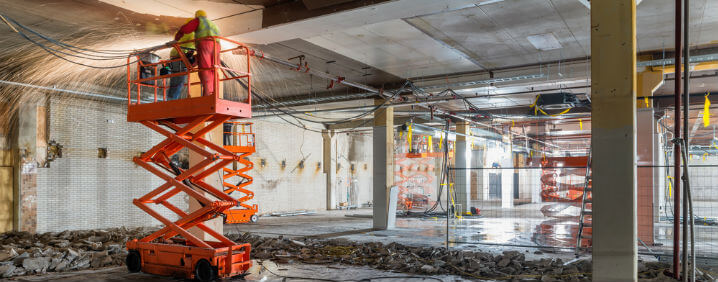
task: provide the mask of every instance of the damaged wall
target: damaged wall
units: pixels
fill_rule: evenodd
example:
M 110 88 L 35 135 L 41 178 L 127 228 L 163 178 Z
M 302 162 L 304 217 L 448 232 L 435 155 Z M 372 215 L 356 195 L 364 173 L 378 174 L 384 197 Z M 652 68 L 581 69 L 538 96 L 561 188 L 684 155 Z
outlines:
M 335 135 L 334 140 L 337 154 L 336 159 L 337 166 L 336 173 L 335 201 L 337 206 L 341 203 L 345 203 L 350 206 L 355 206 L 360 207 L 372 201 L 372 187 L 373 183 L 372 172 L 372 151 L 373 141 L 371 133 L 359 132 L 353 133 L 345 133 Z
M 326 206 L 325 187 L 326 180 L 322 168 L 322 137 L 320 133 L 299 128 L 280 120 L 262 119 L 253 120 L 256 143 L 256 153 L 249 157 L 254 164 L 254 169 L 248 172 L 254 179 L 254 183 L 246 187 L 255 193 L 255 198 L 249 202 L 258 204 L 260 214 L 266 213 L 302 210 L 324 210 Z M 299 163 L 303 160 L 303 164 Z
M 161 180 L 132 162 L 132 158 L 162 140 L 161 136 L 139 124 L 126 122 L 126 107 L 123 105 L 76 99 L 59 98 L 50 98 L 48 115 L 49 133 L 48 139 L 56 142 L 62 146 L 62 157 L 50 162 L 47 168 L 38 163 L 37 174 L 37 206 L 36 231 L 41 232 L 126 226 L 130 227 L 156 225 L 160 223 L 132 204 L 132 200 L 141 196 L 162 184 Z M 187 208 L 186 200 L 181 196 L 176 196 L 170 201 L 182 209 Z M 107 153 L 106 159 L 98 157 L 98 148 L 105 148 Z M 158 209 L 166 216 L 174 215 L 169 210 Z

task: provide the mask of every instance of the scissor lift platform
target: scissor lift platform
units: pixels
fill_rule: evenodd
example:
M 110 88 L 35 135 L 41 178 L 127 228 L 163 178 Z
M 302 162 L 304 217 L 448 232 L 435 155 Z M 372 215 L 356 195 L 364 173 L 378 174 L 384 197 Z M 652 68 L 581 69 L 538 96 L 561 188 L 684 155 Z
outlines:
M 132 161 L 162 179 L 164 183 L 147 194 L 133 201 L 134 204 L 164 224 L 163 228 L 146 237 L 127 242 L 128 255 L 126 261 L 128 270 L 134 272 L 141 271 L 154 274 L 210 281 L 216 278 L 226 278 L 244 274 L 251 266 L 250 256 L 251 246 L 245 243 L 236 243 L 208 227 L 203 223 L 219 216 L 224 217 L 224 212 L 238 205 L 238 201 L 225 193 L 222 186 L 216 187 L 205 181 L 206 177 L 217 173 L 231 163 L 242 160 L 240 156 L 205 138 L 206 134 L 231 119 L 251 118 L 251 88 L 248 57 L 246 72 L 240 72 L 216 65 L 212 68 L 215 73 L 213 83 L 219 94 L 210 94 L 206 96 L 191 95 L 190 90 L 200 82 L 192 82 L 191 74 L 209 69 L 200 69 L 187 63 L 187 71 L 178 73 L 160 75 L 159 69 L 169 63 L 179 61 L 190 62 L 179 47 L 181 42 L 171 47 L 179 51 L 181 58 L 154 62 L 143 62 L 140 57 L 147 53 L 137 54 L 136 68 L 155 69 L 151 76 L 141 76 L 139 71 L 134 72 L 128 57 L 128 121 L 140 123 L 162 135 L 165 139 Z M 165 79 L 180 75 L 189 77 L 187 98 L 167 101 Z M 222 99 L 221 82 L 228 80 L 244 80 L 247 97 L 242 101 L 233 101 Z M 203 158 L 186 169 L 179 168 L 169 158 L 184 148 Z M 194 211 L 186 212 L 170 203 L 171 198 L 183 193 L 199 202 L 200 208 Z M 219 54 L 243 49 L 245 56 L 250 50 L 243 44 L 215 36 L 215 41 L 226 41 L 235 47 L 221 51 L 217 45 L 215 62 L 220 62 Z M 176 214 L 179 219 L 172 221 L 154 208 L 164 208 Z M 193 235 L 189 229 L 194 227 L 203 231 L 210 240 Z M 143 88 L 153 89 L 149 97 L 143 97 Z M 228 77 L 227 72 L 239 74 Z
M 239 156 L 240 160 L 235 162 L 231 168 L 227 167 L 223 168 L 223 178 L 224 192 L 231 195 L 236 192 L 240 193 L 244 196 L 237 198 L 238 206 L 224 212 L 226 216 L 224 221 L 231 224 L 238 223 L 256 222 L 258 219 L 257 213 L 259 207 L 255 204 L 252 205 L 245 203 L 254 198 L 254 193 L 245 188 L 253 183 L 253 178 L 246 173 L 252 169 L 254 165 L 249 158 L 255 151 L 255 136 L 253 132 L 253 124 L 249 122 L 230 122 L 225 124 L 230 126 L 229 130 L 223 133 L 228 136 L 229 142 L 225 144 L 224 148 Z M 239 179 L 238 183 L 231 181 Z

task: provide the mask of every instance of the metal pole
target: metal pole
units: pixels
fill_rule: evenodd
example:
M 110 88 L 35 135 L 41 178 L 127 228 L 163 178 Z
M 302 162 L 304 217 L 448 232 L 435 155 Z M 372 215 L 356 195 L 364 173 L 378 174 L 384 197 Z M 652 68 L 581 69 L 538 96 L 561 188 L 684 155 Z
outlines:
M 683 229 L 683 265 L 684 281 L 689 281 L 689 275 L 693 281 L 695 278 L 695 269 L 694 260 L 691 264 L 692 271 L 688 273 L 688 254 L 695 258 L 692 226 L 693 222 L 692 204 L 688 202 L 690 201 L 689 167 L 690 156 L 689 154 L 690 142 L 690 138 L 688 126 L 689 120 L 690 84 L 689 86 L 690 76 L 690 38 L 689 34 L 690 28 L 690 0 L 684 0 L 684 15 L 683 19 L 684 31 L 684 50 L 683 54 L 684 58 L 683 91 L 684 106 L 683 110 L 684 128 L 684 167 L 683 171 L 684 175 L 684 188 L 683 211 L 684 216 Z M 690 238 L 688 229 L 689 221 L 684 220 L 687 215 L 691 225 Z M 689 253 L 688 244 L 691 240 L 691 249 Z M 689 213 L 689 207 L 691 208 Z
M 680 279 L 680 228 L 681 212 L 680 207 L 681 203 L 680 198 L 680 191 L 681 183 L 680 179 L 681 171 L 681 153 L 680 142 L 677 142 L 681 135 L 681 118 L 680 114 L 681 110 L 681 101 L 680 97 L 681 93 L 681 68 L 682 38 L 681 34 L 682 30 L 682 0 L 675 0 L 675 65 L 675 80 L 674 91 L 675 99 L 674 104 L 675 108 L 674 117 L 674 138 L 675 138 L 673 154 L 674 154 L 674 208 L 673 249 L 673 271 L 675 279 Z
M 448 134 L 450 130 L 450 119 L 446 118 L 446 130 L 444 133 L 444 159 L 445 165 L 444 169 L 445 173 L 445 179 L 446 183 L 445 187 L 446 195 L 446 247 L 449 252 L 449 228 L 450 212 L 450 208 L 449 203 L 450 205 L 449 195 L 450 191 L 449 186 L 450 188 L 449 181 L 449 171 L 448 154 L 449 150 L 448 143 Z
M 683 70 L 683 136 L 684 142 L 683 144 L 687 149 L 689 145 L 689 95 L 686 95 L 689 93 L 689 77 L 690 65 L 688 61 L 689 57 L 689 43 L 688 39 L 689 33 L 689 26 L 688 10 L 689 0 L 684 0 L 683 13 L 683 39 L 684 43 L 683 54 L 684 59 Z M 685 154 L 683 164 L 684 168 L 682 177 L 683 187 L 682 212 L 683 216 L 682 235 L 682 267 L 683 281 L 687 282 L 689 274 L 688 271 L 688 237 L 688 204 L 687 183 L 688 163 L 690 159 L 688 155 Z M 684 152 L 688 153 L 684 148 Z

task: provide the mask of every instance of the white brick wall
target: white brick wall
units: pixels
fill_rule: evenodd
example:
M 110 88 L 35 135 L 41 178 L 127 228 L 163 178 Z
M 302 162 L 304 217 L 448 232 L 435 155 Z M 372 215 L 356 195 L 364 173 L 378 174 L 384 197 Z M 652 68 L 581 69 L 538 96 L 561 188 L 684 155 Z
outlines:
M 50 163 L 50 168 L 39 168 L 38 176 L 37 232 L 129 226 L 128 227 L 158 225 L 157 221 L 132 204 L 132 200 L 148 192 L 161 184 L 160 179 L 134 164 L 131 159 L 160 141 L 160 135 L 139 124 L 126 122 L 126 108 L 122 105 L 75 99 L 63 101 L 53 97 L 50 104 L 49 125 L 49 139 L 54 140 L 64 146 L 63 157 Z M 171 199 L 178 207 L 185 208 L 186 202 L 181 195 Z M 97 148 L 107 148 L 109 157 L 102 159 L 97 157 Z M 165 215 L 174 215 L 169 211 L 161 209 Z
M 280 120 L 259 119 L 253 120 L 256 137 L 256 152 L 250 159 L 256 167 L 248 173 L 254 177 L 254 183 L 246 188 L 255 192 L 255 198 L 250 202 L 258 204 L 260 213 L 266 213 L 299 210 L 323 210 L 326 206 L 325 187 L 325 177 L 322 168 L 317 168 L 317 163 L 322 161 L 322 137 L 320 133 L 305 130 L 288 124 Z M 299 161 L 306 157 L 304 169 L 297 168 Z M 265 159 L 266 164 L 263 168 L 260 163 L 261 159 Z M 286 161 L 286 167 L 282 170 L 281 165 L 282 161 Z
M 126 226 L 130 227 L 160 225 L 157 221 L 132 204 L 133 199 L 145 194 L 162 183 L 159 178 L 132 163 L 132 158 L 162 140 L 160 135 L 139 124 L 126 122 L 126 109 L 124 105 L 77 99 L 63 100 L 52 98 L 50 103 L 49 124 L 49 139 L 54 140 L 64 146 L 63 157 L 50 163 L 50 168 L 38 169 L 38 181 L 37 232 Z M 256 181 L 247 188 L 255 192 L 255 198 L 251 202 L 259 205 L 260 213 L 306 210 L 322 210 L 326 207 L 324 166 L 317 168 L 317 163 L 322 161 L 322 135 L 318 133 L 301 129 L 280 120 L 262 119 L 251 121 L 255 123 L 257 153 L 250 157 L 256 167 L 249 173 Z M 364 203 L 371 200 L 371 151 L 372 141 L 371 136 L 350 136 L 341 133 L 337 138 L 341 168 L 337 176 L 342 178 L 346 187 L 356 178 L 358 189 L 358 203 Z M 187 208 L 185 195 L 173 197 L 173 203 L 183 209 Z M 97 158 L 97 148 L 108 148 L 108 159 Z M 304 169 L 296 168 L 302 157 L 306 157 Z M 350 163 L 355 165 L 355 174 L 350 174 Z M 342 189 L 337 195 L 344 199 L 346 190 Z M 174 215 L 169 210 L 158 209 L 166 215 Z M 262 158 L 267 162 L 263 168 L 260 164 Z M 286 167 L 281 169 L 282 160 L 286 161 Z

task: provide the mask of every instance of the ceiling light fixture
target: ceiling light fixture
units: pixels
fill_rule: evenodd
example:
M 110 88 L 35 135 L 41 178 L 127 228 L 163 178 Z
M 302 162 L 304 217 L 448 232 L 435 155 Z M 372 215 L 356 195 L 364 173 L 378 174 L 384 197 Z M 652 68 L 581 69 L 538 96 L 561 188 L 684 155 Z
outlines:
M 551 33 L 546 33 L 544 34 L 532 35 L 527 37 L 527 40 L 537 49 L 543 51 L 553 50 L 562 48 L 562 46 L 556 37 Z

